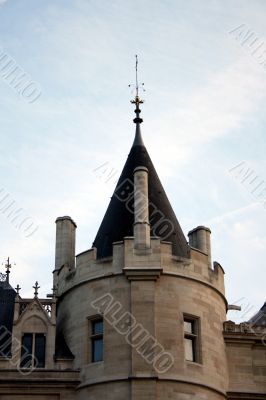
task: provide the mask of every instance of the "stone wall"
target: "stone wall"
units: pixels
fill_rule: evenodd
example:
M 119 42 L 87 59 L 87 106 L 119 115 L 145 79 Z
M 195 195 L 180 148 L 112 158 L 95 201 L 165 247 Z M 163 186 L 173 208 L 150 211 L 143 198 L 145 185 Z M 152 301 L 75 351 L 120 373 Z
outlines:
M 124 243 L 115 243 L 113 258 L 98 260 L 94 249 L 77 256 L 76 270 L 62 270 L 58 277 L 60 298 L 58 305 L 58 322 L 63 328 L 68 345 L 75 356 L 74 366 L 81 369 L 80 377 L 81 383 L 78 389 L 78 398 L 84 400 L 90 395 L 91 399 L 98 400 L 105 398 L 120 400 L 144 400 L 149 399 L 164 400 L 168 398 L 172 400 L 185 399 L 207 398 L 218 400 L 225 399 L 228 382 L 225 346 L 223 336 L 223 323 L 226 317 L 226 301 L 224 295 L 223 269 L 219 266 L 210 270 L 208 255 L 196 250 L 192 250 L 191 259 L 183 259 L 173 256 L 170 243 L 162 243 L 157 239 L 151 239 L 151 249 L 139 250 L 134 249 L 134 238 L 125 238 Z M 165 372 L 158 371 L 154 363 L 149 363 L 142 354 L 129 344 L 124 335 L 120 335 L 104 314 L 104 362 L 91 363 L 90 350 L 90 320 L 101 313 L 91 305 L 97 299 L 108 294 L 121 306 L 116 315 L 117 319 L 126 312 L 131 314 L 136 321 L 143 326 L 174 359 L 174 365 Z M 200 360 L 196 362 L 185 362 L 183 317 L 184 313 L 199 318 L 200 324 Z
M 266 344 L 265 339 L 266 335 L 266 331 L 265 327 L 253 326 L 247 323 L 243 323 L 238 325 L 230 321 L 227 321 L 224 326 L 224 333 L 228 363 L 229 375 L 229 386 L 230 398 L 236 398 L 243 399 L 247 392 L 253 398 L 266 398 Z M 265 397 L 255 397 L 257 396 L 263 396 Z M 240 396 L 238 397 L 231 397 L 233 396 Z

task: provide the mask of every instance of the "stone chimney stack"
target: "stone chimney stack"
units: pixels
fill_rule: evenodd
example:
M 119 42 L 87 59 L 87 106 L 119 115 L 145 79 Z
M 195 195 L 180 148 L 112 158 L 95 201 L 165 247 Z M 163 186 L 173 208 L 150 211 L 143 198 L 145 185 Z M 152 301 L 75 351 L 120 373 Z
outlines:
M 145 166 L 141 166 L 134 169 L 134 212 L 135 216 L 134 229 L 134 240 L 136 249 L 146 249 L 150 248 L 150 235 L 149 212 L 148 185 L 148 170 Z
M 55 260 L 54 281 L 54 285 L 57 285 L 57 275 L 58 271 L 63 265 L 67 265 L 71 269 L 75 268 L 75 250 L 76 226 L 75 222 L 68 216 L 65 216 L 56 218 L 56 239 Z
M 208 227 L 200 226 L 199 226 L 192 230 L 188 233 L 189 241 L 189 245 L 192 247 L 196 248 L 204 253 L 208 255 L 208 261 L 211 266 L 211 241 L 210 239 L 211 231 Z

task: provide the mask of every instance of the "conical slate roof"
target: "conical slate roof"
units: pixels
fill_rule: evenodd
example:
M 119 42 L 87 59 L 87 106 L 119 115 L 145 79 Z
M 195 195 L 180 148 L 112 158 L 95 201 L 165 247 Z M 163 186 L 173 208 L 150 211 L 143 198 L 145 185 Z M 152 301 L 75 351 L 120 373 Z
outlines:
M 265 302 L 261 309 L 251 318 L 248 322 L 254 325 L 262 326 L 266 326 L 266 302 Z
M 97 249 L 97 258 L 107 257 L 112 255 L 112 246 L 113 242 L 120 241 L 127 236 L 133 236 L 134 213 L 133 184 L 134 180 L 133 173 L 134 169 L 139 166 L 145 166 L 148 170 L 149 216 L 152 236 L 157 236 L 166 241 L 172 242 L 173 246 L 173 254 L 184 257 L 188 257 L 189 249 L 186 239 L 178 222 L 158 176 L 141 137 L 140 126 L 138 122 L 143 120 L 135 118 L 134 122 L 137 121 L 135 139 L 120 177 L 112 197 L 93 244 Z
M 3 280 L 5 281 L 0 281 L 0 356 L 9 356 L 11 352 L 11 340 L 10 340 L 12 333 L 13 323 L 14 309 L 14 305 L 16 294 L 15 290 L 10 285 L 7 280 Z

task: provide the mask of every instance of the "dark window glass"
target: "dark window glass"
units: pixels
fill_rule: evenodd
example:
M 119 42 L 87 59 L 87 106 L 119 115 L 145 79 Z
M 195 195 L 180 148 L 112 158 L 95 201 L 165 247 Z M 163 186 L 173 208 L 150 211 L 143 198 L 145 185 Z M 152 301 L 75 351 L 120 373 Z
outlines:
M 45 368 L 45 345 L 46 339 L 44 334 L 39 334 L 25 333 L 22 338 L 21 357 L 21 362 L 20 364 L 21 368 L 30 368 L 34 366 L 36 368 Z
M 103 319 L 96 319 L 98 320 L 93 320 L 91 323 L 91 330 L 92 334 L 91 334 L 92 354 L 92 362 L 96 362 L 103 361 Z
M 21 358 L 21 364 L 20 364 L 22 368 L 30 368 L 32 365 L 32 350 L 33 338 L 33 334 L 30 334 L 28 333 L 23 335 L 22 339 Z
M 103 320 L 99 320 L 97 321 L 93 321 L 93 325 L 92 334 L 94 335 L 99 334 L 103 334 Z
M 45 343 L 46 339 L 44 334 L 35 334 L 35 354 L 34 352 L 35 357 L 34 362 L 35 360 L 35 367 L 40 368 L 44 368 L 45 364 Z
M 103 360 L 103 338 L 97 338 L 99 339 L 93 338 L 92 341 L 93 348 L 92 361 L 94 362 L 98 362 Z

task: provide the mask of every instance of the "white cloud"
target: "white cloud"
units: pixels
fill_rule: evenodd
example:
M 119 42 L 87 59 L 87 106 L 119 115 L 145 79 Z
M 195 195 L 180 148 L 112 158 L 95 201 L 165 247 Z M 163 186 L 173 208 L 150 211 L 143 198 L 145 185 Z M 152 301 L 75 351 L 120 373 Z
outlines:
M 207 81 L 202 84 L 194 93 L 190 93 L 184 98 L 182 106 L 177 109 L 170 108 L 166 113 L 156 113 L 156 118 L 148 129 L 152 132 L 156 129 L 156 132 L 163 132 L 163 135 L 157 135 L 153 137 L 151 149 L 159 161 L 164 164 L 168 164 L 168 173 L 175 172 L 171 166 L 172 160 L 177 159 L 176 167 L 183 168 L 183 164 L 191 162 L 196 157 L 199 150 L 209 143 L 223 136 L 232 135 L 245 125 L 260 109 L 262 103 L 265 99 L 266 87 L 266 74 L 257 71 L 256 66 L 251 64 L 244 58 L 224 70 L 209 76 Z M 163 138 L 164 144 L 163 148 L 159 145 Z

